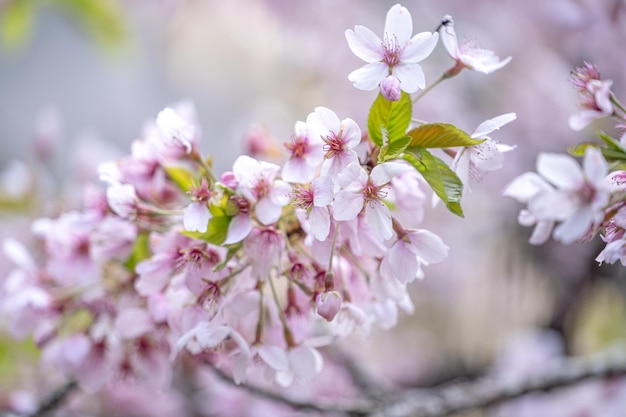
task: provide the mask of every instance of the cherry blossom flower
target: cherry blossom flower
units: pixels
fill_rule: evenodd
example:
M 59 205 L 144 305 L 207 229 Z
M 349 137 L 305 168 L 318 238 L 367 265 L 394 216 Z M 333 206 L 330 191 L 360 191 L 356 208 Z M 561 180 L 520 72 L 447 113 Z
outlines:
M 574 159 L 567 155 L 544 153 L 539 155 L 537 166 L 538 173 L 556 188 L 548 187 L 535 177 L 526 177 L 524 181 L 515 181 L 506 189 L 505 193 L 521 200 L 528 199 L 528 212 L 533 216 L 530 220 L 536 219 L 537 224 L 540 225 L 539 221 L 556 221 L 561 222 L 555 229 L 553 235 L 555 239 L 567 244 L 582 238 L 594 228 L 600 225 L 604 218 L 604 208 L 608 204 L 610 195 L 609 185 L 607 180 L 608 166 L 599 150 L 593 147 L 588 147 L 585 152 L 582 169 Z M 544 223 L 540 226 L 545 229 L 549 228 L 550 223 Z M 545 232 L 537 232 L 542 236 Z
M 325 144 L 322 149 L 325 151 L 324 157 L 324 161 L 321 168 L 321 175 L 328 175 L 335 179 L 343 169 L 353 162 L 358 162 L 358 157 L 354 149 L 361 141 L 361 131 L 358 125 L 351 119 L 344 119 L 340 121 L 336 114 L 330 109 L 323 107 L 317 107 L 314 112 L 310 113 L 307 118 L 307 122 L 313 134 L 321 138 Z
M 595 119 L 609 116 L 613 114 L 614 110 L 611 101 L 611 89 L 613 82 L 612 80 L 602 80 L 598 69 L 595 65 L 585 62 L 584 67 L 576 68 L 571 74 L 570 80 L 579 93 L 581 111 L 569 117 L 569 126 L 572 130 L 579 131 L 583 129 Z
M 300 183 L 304 183 L 312 181 L 315 175 L 317 168 L 322 164 L 324 155 L 323 147 L 324 143 L 319 135 L 313 134 L 306 123 L 299 121 L 295 124 L 294 132 L 291 142 L 285 143 L 285 147 L 290 153 L 289 159 L 283 166 L 281 177 L 284 181 Z
M 423 278 L 423 272 L 420 265 L 425 265 L 442 262 L 447 256 L 449 248 L 440 237 L 429 231 L 425 230 L 409 230 L 394 243 L 384 257 L 381 263 L 380 270 L 381 275 L 387 279 L 394 278 L 404 284 L 409 283 L 418 278 Z
M 365 206 L 365 215 L 370 226 L 375 235 L 381 240 L 388 240 L 393 234 L 390 209 L 381 201 L 385 196 L 387 186 L 394 176 L 411 169 L 408 165 L 395 162 L 388 162 L 375 166 L 370 175 L 358 164 L 351 164 L 339 175 L 339 183 L 342 188 L 335 196 L 333 215 L 336 221 L 353 220 Z
M 322 317 L 328 321 L 332 321 L 339 311 L 340 311 L 342 302 L 343 301 L 341 295 L 337 291 L 333 290 L 332 291 L 328 291 L 318 294 L 315 301 L 316 307 L 316 312 Z
M 255 212 L 259 221 L 265 225 L 271 224 L 277 221 L 280 216 L 282 209 L 290 200 L 288 195 L 291 190 L 290 185 L 284 181 L 276 179 L 276 175 L 281 168 L 277 165 L 262 161 L 258 161 L 246 155 L 239 156 L 233 165 L 233 174 L 238 183 L 237 191 L 249 201 L 255 203 Z
M 503 195 L 511 197 L 524 204 L 528 204 L 531 199 L 542 192 L 553 192 L 555 188 L 535 172 L 527 172 L 517 177 L 506 186 Z M 522 225 L 528 227 L 536 225 L 529 239 L 529 244 L 538 245 L 545 243 L 549 238 L 552 233 L 555 224 L 555 220 L 551 219 L 538 219 L 528 209 L 521 209 L 518 218 L 518 222 Z
M 450 76 L 455 75 L 464 68 L 488 74 L 497 70 L 503 67 L 510 62 L 512 58 L 510 56 L 502 60 L 492 51 L 485 49 L 478 45 L 473 41 L 466 39 L 459 45 L 455 31 L 453 18 L 449 15 L 445 15 L 440 26 L 441 39 L 449 55 L 456 61 L 456 65 L 446 73 Z
M 206 178 L 203 177 L 201 183 L 198 187 L 193 187 L 189 192 L 191 195 L 192 201 L 184 210 L 183 220 L 184 228 L 189 231 L 197 231 L 203 234 L 207 229 L 208 223 L 212 216 L 208 206 L 208 202 L 213 193 L 209 188 Z
M 168 107 L 161 111 L 158 115 L 156 120 L 156 124 L 158 128 L 165 146 L 174 150 L 178 149 L 188 154 L 191 152 L 195 144 L 195 131 L 194 126 L 186 121 L 174 110 Z
M 328 207 L 332 202 L 334 196 L 333 189 L 333 180 L 328 176 L 322 176 L 314 179 L 312 183 L 308 187 L 304 186 L 297 187 L 292 193 L 294 200 L 293 204 L 298 209 L 306 211 L 310 231 L 317 240 L 323 241 L 328 237 L 330 229 L 330 212 Z
M 345 35 L 352 52 L 368 64 L 350 73 L 348 77 L 357 89 L 372 90 L 376 88 L 389 76 L 395 77 L 400 83 L 401 89 L 410 94 L 425 87 L 425 78 L 422 68 L 418 63 L 427 57 L 435 48 L 438 38 L 438 33 L 423 32 L 411 37 L 413 30 L 412 17 L 406 8 L 396 3 L 388 12 L 382 40 L 369 29 L 362 26 L 355 26 L 354 30 L 346 30 Z
M 487 136 L 494 131 L 516 119 L 516 113 L 507 113 L 488 120 L 480 124 L 470 136 L 474 139 L 483 139 L 484 141 L 477 145 L 461 148 L 456 154 L 451 166 L 459 178 L 463 182 L 464 192 L 470 191 L 470 181 L 477 182 L 481 181 L 488 172 L 502 168 L 503 162 L 503 153 L 516 149 L 512 146 L 502 144 L 494 140 Z

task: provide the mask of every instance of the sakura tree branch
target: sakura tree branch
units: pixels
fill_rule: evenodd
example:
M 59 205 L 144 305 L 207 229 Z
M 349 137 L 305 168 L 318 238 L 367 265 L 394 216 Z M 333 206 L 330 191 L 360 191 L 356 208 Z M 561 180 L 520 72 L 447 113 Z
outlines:
M 565 359 L 548 367 L 543 374 L 516 381 L 509 381 L 486 377 L 473 382 L 451 384 L 433 391 L 427 390 L 411 390 L 389 399 L 384 407 L 370 414 L 371 417 L 440 417 L 449 416 L 459 412 L 485 408 L 501 404 L 507 401 L 519 398 L 527 394 L 548 391 L 559 388 L 567 387 L 586 380 L 626 375 L 626 352 L 614 352 L 609 354 L 587 357 Z
M 248 383 L 239 385 L 234 382 L 235 381 L 218 368 L 211 366 L 212 370 L 219 379 L 231 385 L 244 390 L 258 397 L 286 405 L 296 410 L 323 413 L 329 413 L 342 414 L 352 416 L 366 416 L 375 407 L 368 401 L 348 401 L 326 405 L 320 402 L 309 402 L 290 398 L 282 394 L 271 391 Z
M 332 360 L 343 366 L 348 373 L 352 381 L 356 386 L 363 393 L 365 397 L 374 400 L 380 400 L 385 397 L 388 392 L 378 381 L 357 362 L 354 357 L 347 353 L 343 349 L 335 347 L 327 350 Z
M 27 416 L 29 417 L 42 417 L 46 415 L 61 405 L 62 403 L 73 390 L 77 388 L 77 382 L 73 380 L 60 387 L 55 391 L 39 405 L 38 409 L 32 413 Z

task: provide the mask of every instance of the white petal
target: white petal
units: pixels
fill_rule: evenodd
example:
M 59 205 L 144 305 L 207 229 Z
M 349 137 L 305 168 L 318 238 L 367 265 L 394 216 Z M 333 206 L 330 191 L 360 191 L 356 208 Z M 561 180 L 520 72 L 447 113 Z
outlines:
M 326 207 L 313 207 L 310 213 L 309 218 L 311 232 L 317 240 L 324 241 L 328 236 L 330 229 L 330 213 Z
M 584 180 L 582 171 L 575 159 L 568 155 L 548 153 L 542 153 L 538 156 L 537 165 L 537 172 L 554 185 L 560 188 L 569 189 L 576 189 Z
M 154 328 L 154 324 L 151 319 L 149 314 L 146 310 L 139 308 L 130 308 L 124 310 L 118 314 L 114 327 L 122 339 L 132 339 L 140 336 L 150 331 Z
M 516 113 L 508 113 L 493 118 L 485 121 L 480 124 L 472 134 L 471 137 L 475 139 L 479 139 L 483 138 L 493 131 L 498 129 L 516 119 Z
M 369 225 L 375 235 L 382 241 L 389 239 L 393 236 L 393 230 L 390 210 L 385 204 L 378 200 L 374 200 L 367 203 L 365 214 Z
M 608 174 L 608 166 L 606 161 L 598 149 L 594 147 L 587 147 L 584 155 L 583 164 L 585 175 L 590 182 L 595 185 L 598 186 L 602 184 Z
M 385 162 L 374 167 L 370 175 L 371 180 L 374 185 L 378 186 L 386 184 L 392 180 L 395 176 L 408 171 L 412 170 L 413 168 L 407 164 L 398 162 Z
M 592 225 L 592 217 L 593 213 L 591 207 L 582 207 L 566 220 L 555 228 L 554 235 L 555 240 L 559 241 L 565 244 L 569 244 L 574 242 L 585 235 L 589 230 Z
M 421 230 L 409 233 L 408 236 L 412 244 L 416 250 L 416 254 L 425 261 L 429 263 L 438 263 L 443 261 L 448 255 L 449 248 L 438 235 L 426 230 Z
M 417 34 L 410 40 L 405 48 L 401 53 L 400 58 L 402 62 L 413 63 L 419 62 L 428 57 L 432 52 L 436 46 L 439 37 L 438 33 L 424 32 Z
M 448 22 L 445 26 L 442 26 L 441 31 L 441 38 L 444 45 L 449 55 L 455 60 L 459 58 L 460 54 L 457 37 L 455 32 L 453 19 L 452 16 L 447 15 L 442 19 Z
M 503 195 L 511 197 L 522 203 L 527 203 L 532 197 L 540 192 L 554 190 L 553 187 L 537 174 L 533 172 L 527 172 L 513 179 L 505 188 Z
M 190 231 L 197 231 L 201 233 L 206 232 L 208 223 L 211 217 L 212 217 L 209 209 L 205 202 L 192 202 L 184 209 L 183 222 L 185 230 Z
M 368 28 L 361 26 L 355 26 L 354 32 L 349 29 L 344 33 L 350 49 L 356 56 L 369 63 L 381 61 L 383 57 L 382 43 L 381 39 Z
M 412 282 L 416 278 L 419 266 L 416 255 L 409 250 L 406 246 L 406 242 L 401 241 L 397 241 L 388 252 L 388 255 L 385 260 L 394 276 L 399 282 L 404 283 Z
M 244 239 L 249 234 L 252 229 L 252 223 L 248 215 L 239 215 L 232 218 L 229 224 L 228 233 L 226 238 L 223 244 L 230 244 L 238 242 Z
M 348 75 L 348 79 L 353 83 L 354 87 L 362 90 L 369 91 L 376 89 L 382 80 L 384 80 L 388 74 L 389 67 L 384 62 L 374 62 L 366 65 L 353 71 Z
M 575 194 L 569 193 L 565 191 L 556 190 L 554 191 L 540 192 L 531 198 L 528 203 L 528 208 L 538 219 L 545 220 L 565 220 L 575 212 L 579 205 L 579 201 Z
M 363 194 L 350 192 L 343 190 L 337 193 L 333 205 L 333 216 L 335 220 L 342 221 L 352 220 L 359 214 L 363 207 L 364 199 Z
M 285 372 L 289 371 L 289 363 L 287 355 L 285 351 L 279 347 L 275 346 L 262 345 L 258 349 L 258 354 L 269 367 L 276 371 L 281 372 Z
M 395 4 L 387 13 L 384 30 L 386 38 L 393 39 L 394 35 L 397 40 L 400 47 L 404 46 L 408 41 L 413 31 L 412 19 L 411 15 L 407 9 L 399 4 Z
M 224 325 L 218 326 L 214 326 L 210 325 L 203 329 L 199 329 L 196 334 L 196 339 L 201 347 L 207 349 L 211 349 L 216 347 L 224 341 L 230 334 L 230 328 Z
M 265 225 L 269 225 L 275 223 L 279 219 L 282 212 L 282 208 L 274 204 L 272 200 L 268 197 L 263 198 L 257 202 L 255 210 L 258 220 Z
M 292 349 L 289 353 L 288 357 L 291 369 L 294 373 L 297 379 L 304 382 L 310 382 L 318 375 L 322 367 L 322 356 L 314 349 L 304 345 L 302 345 Z
M 333 189 L 333 182 L 331 176 L 321 176 L 312 181 L 311 188 L 313 194 L 314 202 L 314 206 L 319 207 L 324 207 L 330 204 L 334 196 Z
M 422 69 L 419 64 L 405 63 L 394 66 L 393 73 L 400 81 L 402 90 L 410 94 L 414 93 L 419 89 L 425 88 L 425 77 Z
M 533 245 L 540 245 L 546 242 L 549 238 L 551 234 L 554 227 L 555 222 L 550 220 L 542 220 L 537 222 L 535 227 L 529 239 L 529 243 Z

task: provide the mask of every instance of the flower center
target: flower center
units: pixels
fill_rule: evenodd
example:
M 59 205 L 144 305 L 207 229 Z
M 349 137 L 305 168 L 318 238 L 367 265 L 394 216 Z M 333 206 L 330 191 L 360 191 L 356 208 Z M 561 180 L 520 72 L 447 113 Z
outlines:
M 300 186 L 290 195 L 294 200 L 293 205 L 298 208 L 304 209 L 308 209 L 313 206 L 314 200 L 314 196 L 312 190 L 308 188 Z
M 285 143 L 284 145 L 291 153 L 291 158 L 302 158 L 307 152 L 309 148 L 308 143 L 308 139 L 305 137 L 293 137 L 291 143 Z
M 385 189 L 385 185 L 377 186 L 373 184 L 369 180 L 363 191 L 365 202 L 376 200 L 380 200 L 386 197 L 387 193 Z
M 383 50 L 383 62 L 387 64 L 391 69 L 400 62 L 400 48 L 397 37 L 395 35 L 391 38 L 386 35 L 382 44 Z
M 343 153 L 344 149 L 344 142 L 340 131 L 338 135 L 334 132 L 330 132 L 329 135 L 324 138 L 322 138 L 325 143 L 323 148 L 326 152 L 325 159 L 329 159 L 339 154 Z

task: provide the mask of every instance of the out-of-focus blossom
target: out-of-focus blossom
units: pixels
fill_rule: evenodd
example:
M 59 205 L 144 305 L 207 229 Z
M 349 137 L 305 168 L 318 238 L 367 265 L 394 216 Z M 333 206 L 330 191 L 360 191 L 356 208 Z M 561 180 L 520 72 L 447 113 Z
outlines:
M 614 111 L 611 101 L 611 88 L 613 84 L 612 80 L 601 80 L 599 70 L 595 65 L 585 62 L 584 67 L 579 67 L 572 71 L 570 81 L 578 91 L 581 110 L 579 113 L 570 116 L 569 121 L 570 128 L 576 131 L 582 130 L 594 120 L 612 115 Z

